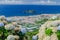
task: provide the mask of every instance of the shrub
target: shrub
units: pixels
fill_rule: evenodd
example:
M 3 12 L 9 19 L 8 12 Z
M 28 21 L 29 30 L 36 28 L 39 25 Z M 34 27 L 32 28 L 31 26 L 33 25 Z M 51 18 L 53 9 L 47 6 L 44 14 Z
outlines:
M 52 33 L 52 29 L 47 29 L 49 28 L 45 29 L 45 34 L 49 36 L 52 35 L 53 31 Z
M 58 38 L 58 40 L 60 40 L 60 31 L 59 29 L 56 33 Z

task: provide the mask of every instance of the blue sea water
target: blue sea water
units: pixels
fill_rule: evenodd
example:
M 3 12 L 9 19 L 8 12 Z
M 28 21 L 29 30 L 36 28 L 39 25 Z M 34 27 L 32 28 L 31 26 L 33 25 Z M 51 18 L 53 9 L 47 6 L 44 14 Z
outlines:
M 26 16 L 33 15 L 46 14 L 55 14 L 60 13 L 60 5 L 0 5 L 0 15 L 11 16 Z M 26 10 L 35 10 L 35 13 L 27 13 L 23 12 Z

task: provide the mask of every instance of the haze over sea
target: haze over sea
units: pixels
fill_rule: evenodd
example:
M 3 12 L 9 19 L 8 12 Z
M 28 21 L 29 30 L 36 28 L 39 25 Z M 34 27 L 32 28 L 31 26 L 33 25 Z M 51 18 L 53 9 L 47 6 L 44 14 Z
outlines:
M 26 16 L 33 15 L 46 14 L 55 14 L 60 13 L 60 5 L 0 5 L 0 15 L 11 16 Z M 34 13 L 24 13 L 25 10 L 34 10 L 36 12 Z

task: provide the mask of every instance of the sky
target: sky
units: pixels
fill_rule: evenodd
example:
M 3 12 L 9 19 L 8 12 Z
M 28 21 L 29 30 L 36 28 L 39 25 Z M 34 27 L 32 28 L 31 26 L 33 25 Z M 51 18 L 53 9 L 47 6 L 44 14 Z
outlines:
M 28 4 L 39 5 L 60 5 L 60 0 L 0 0 L 0 4 Z

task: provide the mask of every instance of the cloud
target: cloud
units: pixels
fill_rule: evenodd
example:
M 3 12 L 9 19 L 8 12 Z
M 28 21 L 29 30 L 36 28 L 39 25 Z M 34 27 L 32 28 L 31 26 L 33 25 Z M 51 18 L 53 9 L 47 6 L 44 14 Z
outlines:
M 48 5 L 56 5 L 57 3 L 53 1 L 39 1 L 35 2 L 32 2 L 32 4 L 37 4 L 37 5 L 41 4 L 45 5 L 43 4 Z
M 0 1 L 0 4 L 24 4 L 24 2 L 22 1 Z
M 19 1 L 16 0 L 14 1 L 0 1 L 0 4 L 28 4 L 39 5 L 57 5 L 57 2 L 52 1 L 48 1 L 44 0 L 45 1 L 39 0 L 17 0 Z
M 25 2 L 30 2 L 39 1 L 41 0 L 19 0 Z
M 0 0 L 0 4 L 31 4 L 33 2 L 38 1 L 40 0 Z

